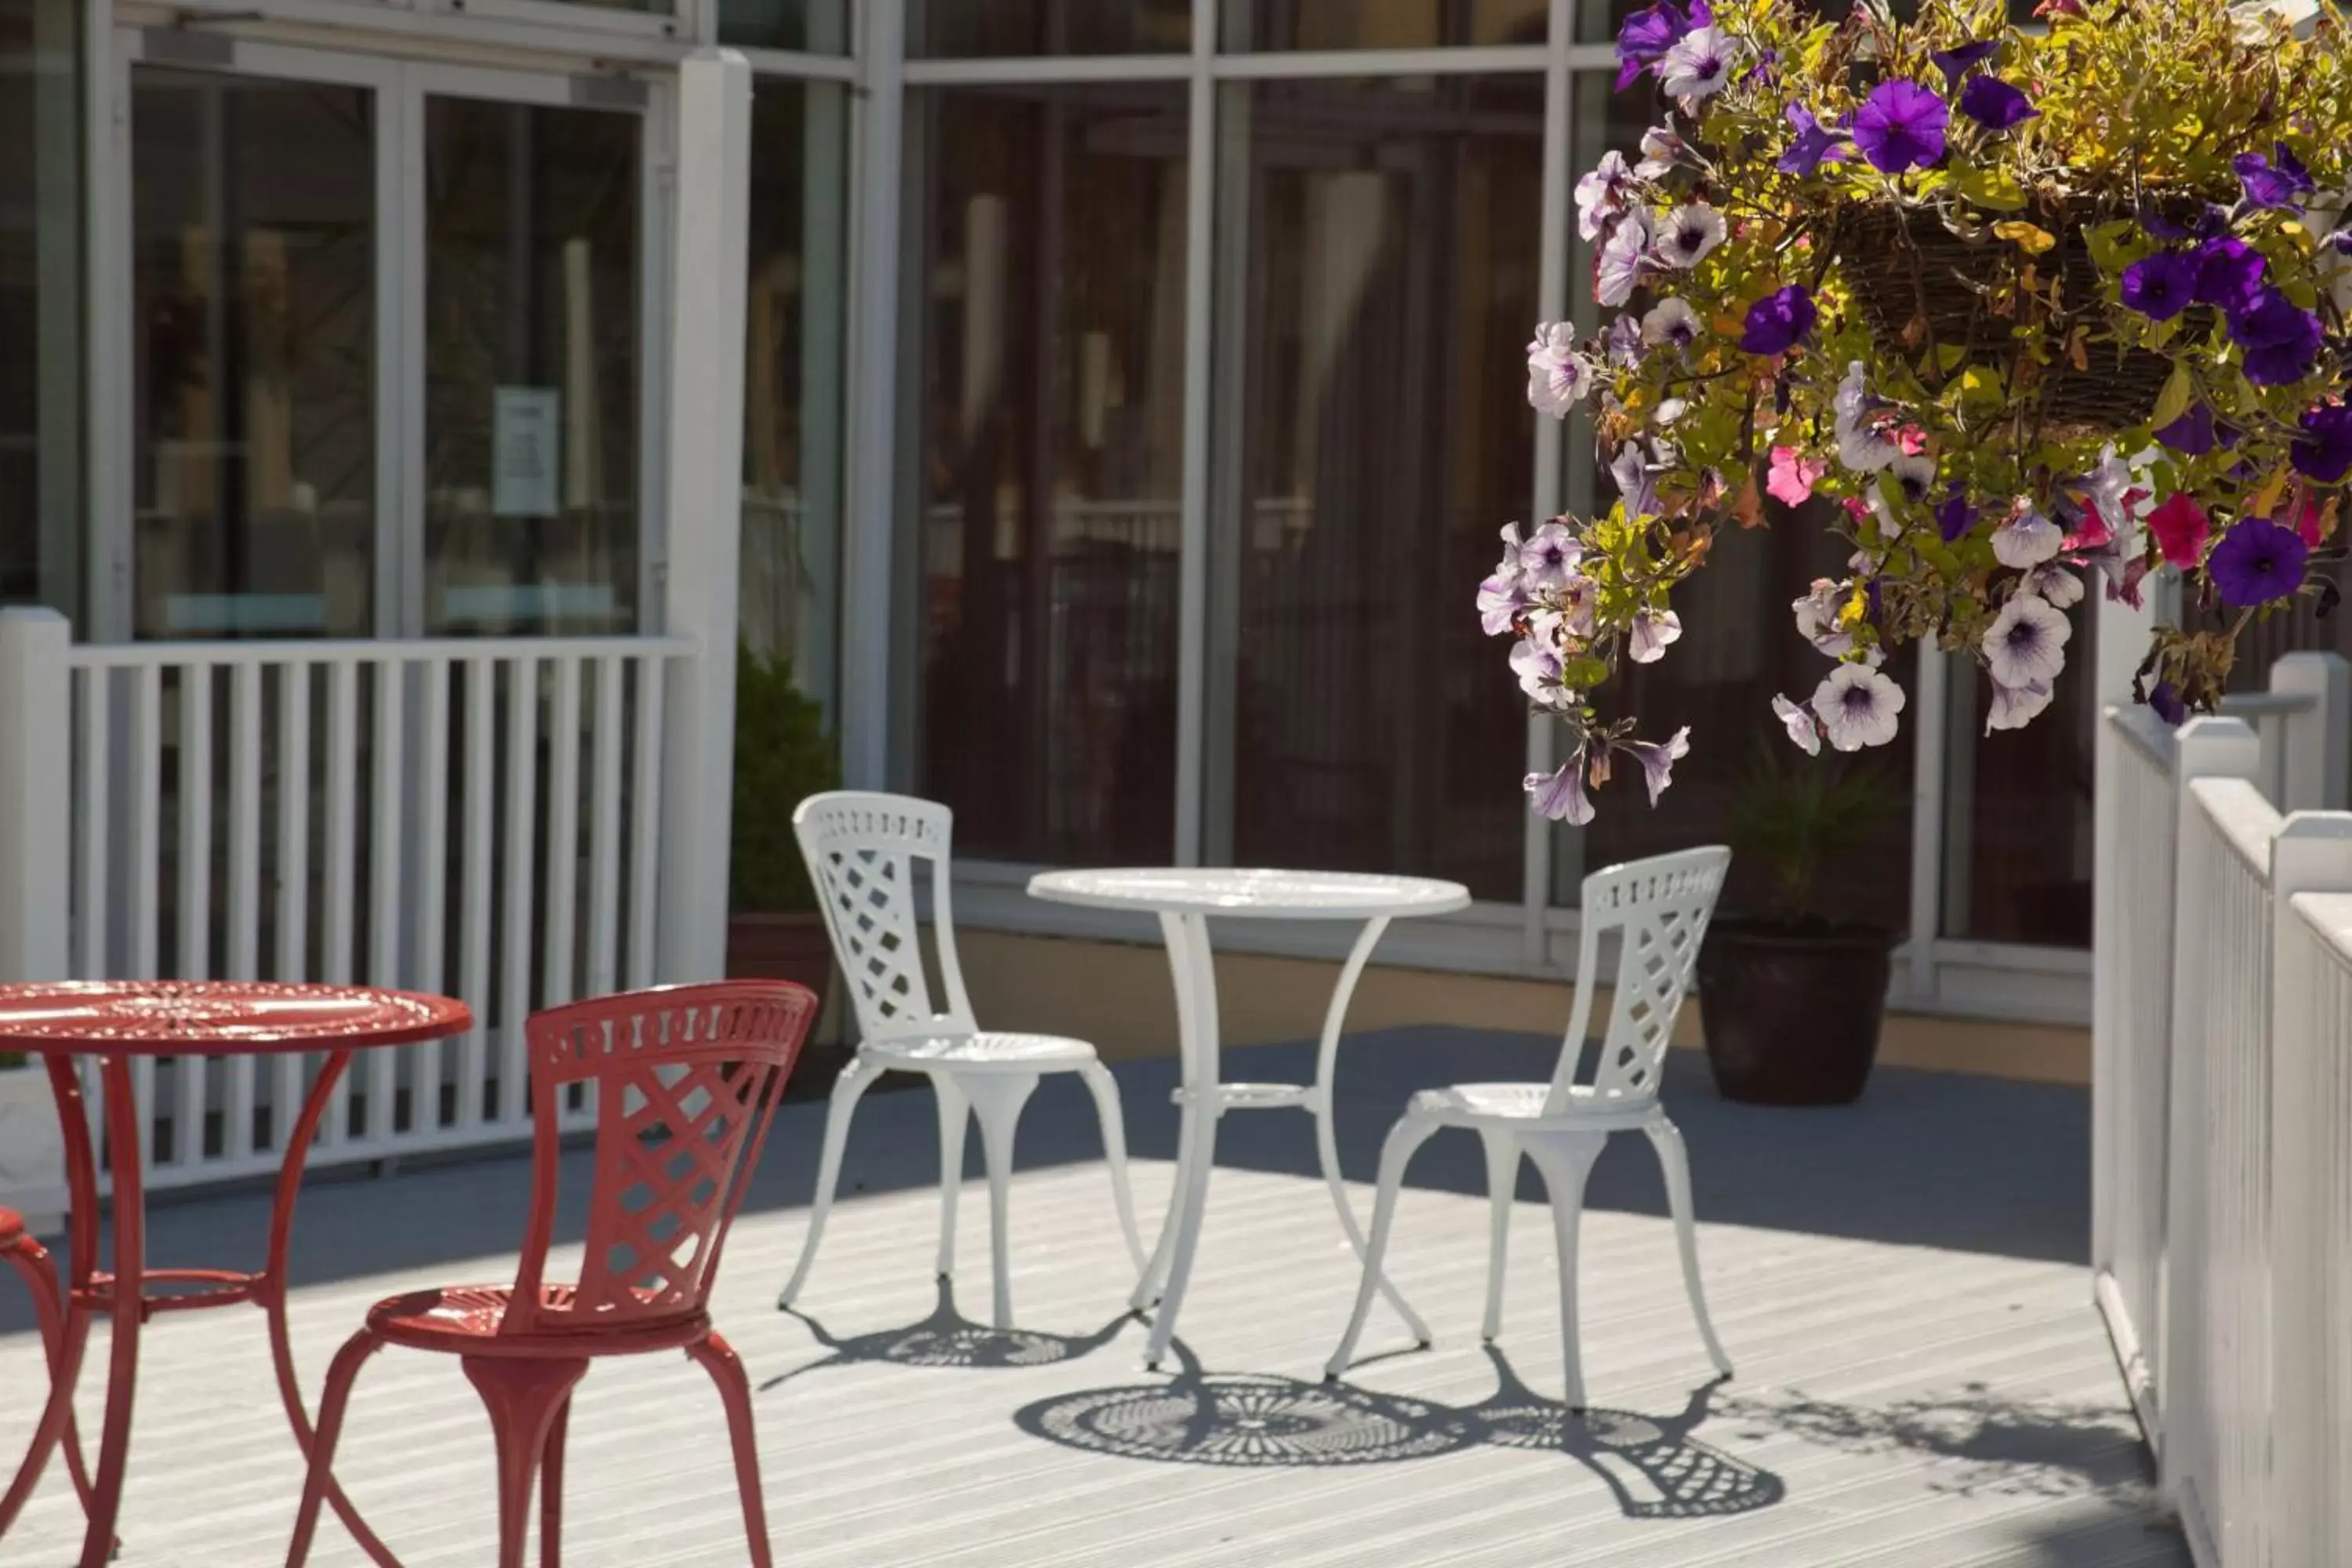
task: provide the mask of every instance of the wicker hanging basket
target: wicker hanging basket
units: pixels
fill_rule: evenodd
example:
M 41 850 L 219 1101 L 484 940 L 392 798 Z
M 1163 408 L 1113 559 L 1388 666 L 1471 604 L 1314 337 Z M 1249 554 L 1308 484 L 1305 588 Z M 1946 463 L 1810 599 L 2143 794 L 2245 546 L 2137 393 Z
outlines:
M 1962 365 L 1993 366 L 2007 375 L 2024 348 L 2012 335 L 2013 322 L 1990 310 L 1987 294 L 2009 279 L 2023 253 L 2004 238 L 1956 235 L 1934 211 L 1874 202 L 1849 219 L 1839 248 L 1841 261 L 1874 332 L 1892 353 L 1924 350 L 1927 341 L 1963 349 Z M 2086 345 L 2086 367 L 2078 369 L 2062 351 L 2040 369 L 2041 420 L 2049 435 L 2111 433 L 2143 423 L 2151 415 L 2173 367 L 2161 353 L 2095 342 Z M 2084 239 L 2084 230 L 2108 216 L 2101 203 L 2076 197 L 2036 213 L 2021 214 L 2056 237 L 2056 246 L 2032 260 L 2041 276 L 2061 278 L 2066 315 L 2047 324 L 2051 339 L 2062 342 L 2077 323 L 2095 320 L 2103 280 Z

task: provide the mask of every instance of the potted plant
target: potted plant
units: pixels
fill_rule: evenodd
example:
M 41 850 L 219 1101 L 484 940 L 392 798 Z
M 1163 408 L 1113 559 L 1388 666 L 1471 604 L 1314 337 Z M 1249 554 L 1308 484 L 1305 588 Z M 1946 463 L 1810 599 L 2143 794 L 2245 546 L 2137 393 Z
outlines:
M 0 1203 L 18 1211 L 37 1232 L 51 1230 L 65 1212 L 64 1145 L 47 1066 L 18 1053 L 0 1051 Z
M 1876 768 L 1845 763 L 1827 768 L 1799 767 L 1760 750 L 1739 789 L 1728 827 L 1736 862 L 1760 864 L 1769 879 L 1769 899 L 1763 913 L 1722 915 L 1711 921 L 1697 963 L 1696 981 L 1706 1047 L 1719 1092 L 1731 1100 L 1770 1105 L 1841 1105 L 1860 1097 L 1874 1063 L 1896 934 L 1882 926 L 1839 917 L 1837 898 L 1823 883 L 1822 869 L 1864 837 L 1896 807 L 1901 797 Z
M 823 994 L 833 972 L 830 943 L 792 825 L 793 814 L 803 798 L 838 786 L 838 765 L 833 743 L 824 731 L 822 708 L 795 685 L 788 658 L 761 658 L 745 643 L 738 655 L 728 971 L 732 977 L 794 980 Z
M 1810 0 L 1664 0 L 1628 16 L 1618 38 L 1620 89 L 1654 95 L 1654 121 L 1638 147 L 1611 152 L 1577 185 L 1580 233 L 1592 250 L 1598 331 L 1542 323 L 1528 355 L 1530 403 L 1559 417 L 1583 411 L 1618 498 L 1597 514 L 1506 531 L 1503 561 L 1477 593 L 1486 630 L 1516 639 L 1510 660 L 1528 697 L 1570 731 L 1560 768 L 1526 780 L 1535 807 L 1556 819 L 1590 821 L 1594 790 L 1633 763 L 1654 802 L 1690 735 L 1645 740 L 1598 699 L 1621 662 L 1665 658 L 1682 629 L 1672 592 L 1705 563 L 1715 531 L 1827 516 L 1850 552 L 1844 575 L 1820 579 L 1792 606 L 1795 629 L 1832 663 L 1812 692 L 1772 703 L 1790 739 L 1810 752 L 1882 746 L 1897 736 L 1905 695 L 1882 664 L 1906 641 L 1971 657 L 1990 679 L 1990 730 L 2018 729 L 2050 707 L 2087 582 L 2137 606 L 2151 571 L 2178 571 L 2187 602 L 2220 609 L 2212 630 L 2159 626 L 2139 672 L 2138 693 L 2171 721 L 2218 702 L 2243 628 L 2304 595 L 2332 603 L 2335 538 L 2352 454 L 2347 345 L 2352 279 L 2352 37 L 2330 9 L 2298 21 L 2272 5 L 2154 0 L 2044 0 L 2037 26 L 2012 25 L 2003 0 L 1856 0 L 1833 16 Z

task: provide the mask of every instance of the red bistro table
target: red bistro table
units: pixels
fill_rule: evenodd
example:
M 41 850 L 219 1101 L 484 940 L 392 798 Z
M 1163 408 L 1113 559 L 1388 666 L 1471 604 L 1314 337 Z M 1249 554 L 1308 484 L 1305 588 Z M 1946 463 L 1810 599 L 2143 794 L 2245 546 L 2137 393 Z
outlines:
M 472 1027 L 471 1010 L 455 999 L 366 987 L 247 982 L 84 982 L 0 985 L 0 1047 L 44 1058 L 63 1127 L 70 1215 L 67 1324 L 37 1443 L 51 1444 L 62 1435 L 91 1320 L 106 1313 L 113 1330 L 105 1418 L 81 1566 L 98 1568 L 110 1558 L 124 1481 L 142 1326 L 154 1313 L 252 1303 L 267 1313 L 278 1384 L 297 1441 L 308 1459 L 313 1429 L 295 1373 L 288 1326 L 286 1264 L 293 1212 L 308 1152 L 354 1050 L 444 1038 Z M 276 1056 L 320 1052 L 324 1058 L 286 1144 L 263 1267 L 257 1272 L 146 1268 L 142 1121 L 133 1089 L 132 1058 L 177 1056 Z M 78 1060 L 97 1062 L 112 1198 L 112 1269 L 99 1268 L 99 1164 Z M 397 1562 L 330 1480 L 327 1497 L 348 1529 L 378 1563 L 397 1568 Z M 172 1294 L 150 1295 L 150 1286 L 177 1287 Z

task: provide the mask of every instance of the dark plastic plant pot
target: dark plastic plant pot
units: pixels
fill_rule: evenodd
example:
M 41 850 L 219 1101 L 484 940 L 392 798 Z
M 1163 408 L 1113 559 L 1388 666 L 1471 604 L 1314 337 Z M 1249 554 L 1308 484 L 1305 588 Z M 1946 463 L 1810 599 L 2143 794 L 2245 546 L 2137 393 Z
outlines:
M 1718 1089 L 1728 1100 L 1761 1105 L 1818 1106 L 1851 1103 L 1863 1093 L 1874 1062 L 1891 973 L 1892 933 L 1876 928 L 1726 918 L 1710 924 L 1697 964 L 1697 989 L 1706 1051 Z

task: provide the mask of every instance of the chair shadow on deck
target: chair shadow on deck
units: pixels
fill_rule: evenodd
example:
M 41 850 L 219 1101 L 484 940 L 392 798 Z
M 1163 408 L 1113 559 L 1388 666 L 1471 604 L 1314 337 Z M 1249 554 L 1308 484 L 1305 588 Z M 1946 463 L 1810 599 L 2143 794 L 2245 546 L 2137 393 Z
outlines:
M 1181 1339 L 1171 1346 L 1180 1368 L 1171 1379 L 1080 1392 L 1032 1404 L 1013 1416 L 1020 1430 L 1058 1446 L 1147 1461 L 1244 1468 L 1329 1468 L 1423 1459 L 1481 1446 L 1563 1452 L 1600 1476 L 1627 1519 L 1668 1521 L 1754 1512 L 1783 1501 L 1787 1489 L 1779 1477 L 1694 1438 L 1720 1380 L 1700 1385 L 1682 1410 L 1668 1416 L 1599 1408 L 1578 1414 L 1528 1389 L 1498 1349 L 1486 1348 L 1496 1372 L 1496 1391 L 1475 1406 L 1460 1407 L 1368 1390 L 1345 1382 L 1307 1383 L 1273 1374 L 1206 1373 Z
M 1000 1329 L 966 1319 L 956 1306 L 951 1279 L 941 1277 L 934 1311 L 913 1324 L 844 1338 L 835 1337 L 815 1317 L 796 1308 L 780 1308 L 782 1314 L 802 1321 L 828 1355 L 760 1384 L 759 1392 L 766 1393 L 809 1373 L 853 1363 L 883 1363 L 914 1368 L 1032 1369 L 1079 1359 L 1109 1343 L 1137 1315 L 1125 1311 L 1092 1333 L 1076 1336 L 1018 1328 Z

